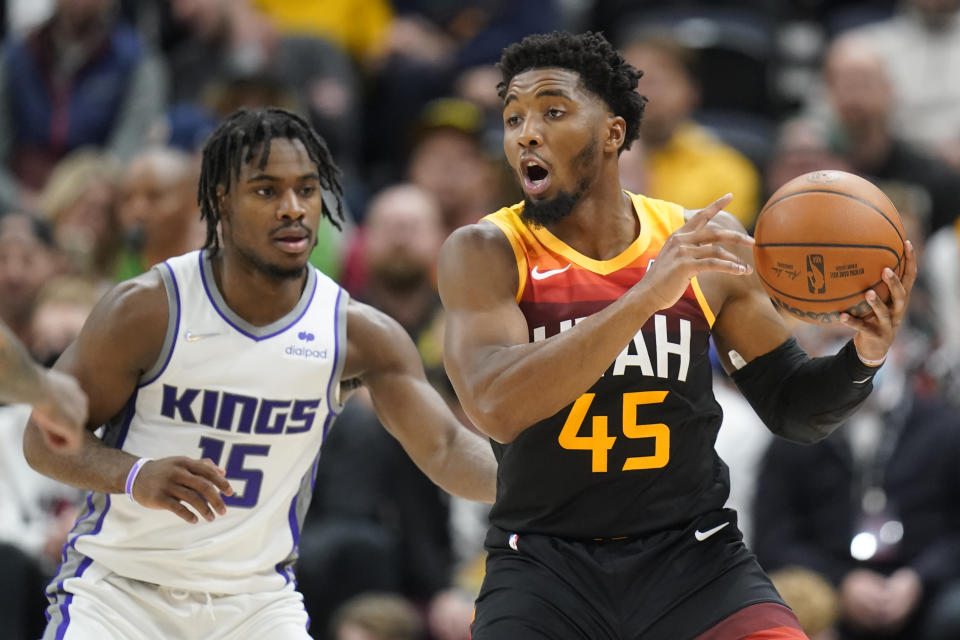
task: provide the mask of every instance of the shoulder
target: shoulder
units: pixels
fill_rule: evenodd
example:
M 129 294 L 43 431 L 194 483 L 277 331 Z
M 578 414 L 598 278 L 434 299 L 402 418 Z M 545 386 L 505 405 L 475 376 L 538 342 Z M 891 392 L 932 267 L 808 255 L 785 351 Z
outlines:
M 438 283 L 441 297 L 446 305 L 462 296 L 474 296 L 480 290 L 503 290 L 513 297 L 518 290 L 520 282 L 520 270 L 525 269 L 523 253 L 516 238 L 509 238 L 506 231 L 487 219 L 475 224 L 465 226 L 453 232 L 444 243 L 438 260 Z
M 169 309 L 166 288 L 158 271 L 153 269 L 143 274 L 115 285 L 102 297 L 88 317 L 76 341 L 57 365 L 82 378 L 96 377 L 105 380 L 114 380 L 113 376 L 134 380 L 154 365 L 160 355 L 169 326 Z
M 145 273 L 117 284 L 105 293 L 92 312 L 84 329 L 88 332 L 108 333 L 118 340 L 129 339 L 130 343 L 147 344 L 159 336 L 158 348 L 165 335 L 169 310 L 167 288 L 158 270 L 152 269 Z

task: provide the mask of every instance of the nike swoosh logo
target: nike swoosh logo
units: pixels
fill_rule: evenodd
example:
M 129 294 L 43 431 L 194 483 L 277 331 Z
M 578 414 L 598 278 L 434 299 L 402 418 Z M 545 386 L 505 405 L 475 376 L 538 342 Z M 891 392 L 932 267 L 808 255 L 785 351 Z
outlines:
M 694 534 L 697 541 L 701 542 L 707 539 L 726 527 L 731 523 L 725 522 L 712 528 L 705 531 L 695 530 Z
M 871 380 L 873 376 L 869 376 L 860 380 L 856 380 L 852 382 L 855 384 L 863 384 Z
M 558 269 L 554 269 L 542 272 L 539 271 L 538 266 L 535 266 L 531 272 L 531 277 L 536 280 L 542 280 L 564 272 L 570 268 L 573 264 L 569 263 L 565 267 Z
M 216 336 L 221 334 L 216 332 L 210 333 L 197 334 L 193 333 L 189 330 L 185 330 L 184 337 L 187 342 L 194 342 L 206 338 Z

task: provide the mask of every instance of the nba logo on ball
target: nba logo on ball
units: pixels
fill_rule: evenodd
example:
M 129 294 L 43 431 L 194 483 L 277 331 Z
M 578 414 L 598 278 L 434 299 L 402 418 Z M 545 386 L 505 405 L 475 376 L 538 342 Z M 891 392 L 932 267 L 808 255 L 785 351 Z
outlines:
M 822 254 L 808 254 L 806 257 L 807 280 L 809 292 L 813 294 L 821 294 L 826 292 L 826 280 L 824 270 L 824 259 Z
M 884 267 L 889 267 L 901 278 L 904 271 L 904 229 L 896 208 L 881 190 L 864 178 L 843 171 L 825 170 L 801 175 L 780 187 L 768 200 L 759 214 L 754 232 L 754 261 L 757 275 L 774 305 L 781 310 L 803 321 L 820 324 L 835 324 L 844 313 L 857 317 L 866 317 L 874 313 L 865 298 L 866 291 L 873 290 L 885 301 L 889 299 L 889 292 L 881 277 Z M 796 277 L 803 273 L 806 280 Z

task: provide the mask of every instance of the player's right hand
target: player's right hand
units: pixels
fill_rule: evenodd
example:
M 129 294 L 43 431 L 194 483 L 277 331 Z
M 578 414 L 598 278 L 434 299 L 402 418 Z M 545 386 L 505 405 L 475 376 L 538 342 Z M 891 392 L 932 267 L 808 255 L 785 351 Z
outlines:
M 182 503 L 188 504 L 207 521 L 213 521 L 216 514 L 223 515 L 227 512 L 223 495 L 233 495 L 233 489 L 224 476 L 225 472 L 208 459 L 199 460 L 180 456 L 148 461 L 144 464 L 136 478 L 131 492 L 135 501 L 145 507 L 169 510 L 191 524 L 199 522 L 197 516 Z
M 715 271 L 738 275 L 752 274 L 753 266 L 722 246 L 722 244 L 753 245 L 754 241 L 748 234 L 708 223 L 732 200 L 731 194 L 726 194 L 689 218 L 685 224 L 677 229 L 668 237 L 655 260 L 640 282 L 646 293 L 661 309 L 672 307 L 685 292 L 693 277 L 704 271 Z
M 52 450 L 68 453 L 78 451 L 81 446 L 88 415 L 88 400 L 86 395 L 72 376 L 51 369 L 44 371 L 46 400 L 36 402 L 30 419 L 40 430 L 47 444 Z

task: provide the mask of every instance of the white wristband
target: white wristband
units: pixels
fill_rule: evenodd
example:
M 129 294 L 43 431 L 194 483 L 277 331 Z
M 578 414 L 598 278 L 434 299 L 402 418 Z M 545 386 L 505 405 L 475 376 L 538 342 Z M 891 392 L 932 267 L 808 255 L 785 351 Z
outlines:
M 137 503 L 133 496 L 133 489 L 136 478 L 144 465 L 153 459 L 146 457 L 141 457 L 133 464 L 128 473 L 125 485 L 125 492 L 128 496 L 131 502 L 137 504 Z
M 868 366 L 873 367 L 879 367 L 885 362 L 886 358 L 886 353 L 882 358 L 877 360 L 873 360 L 865 358 L 858 352 L 857 353 L 858 357 L 862 363 Z

